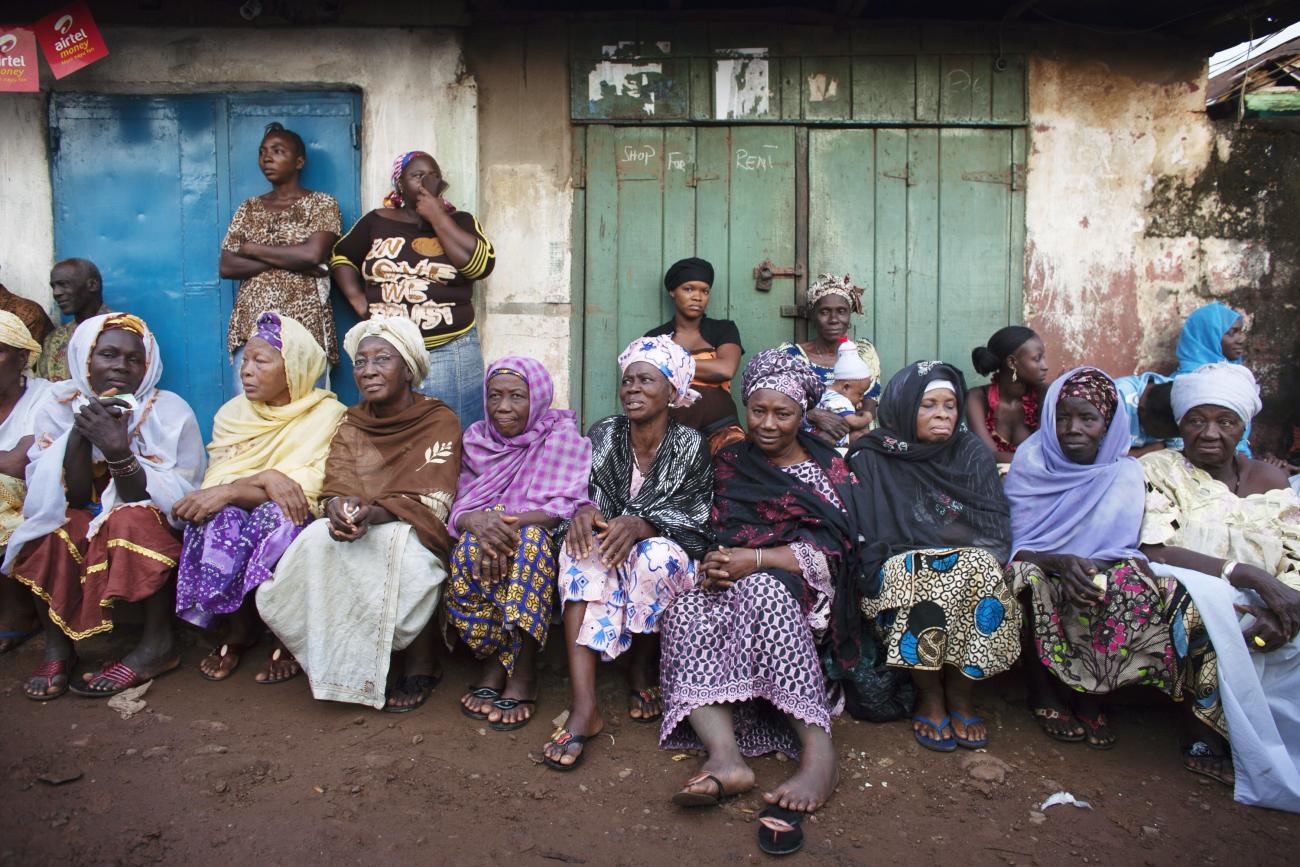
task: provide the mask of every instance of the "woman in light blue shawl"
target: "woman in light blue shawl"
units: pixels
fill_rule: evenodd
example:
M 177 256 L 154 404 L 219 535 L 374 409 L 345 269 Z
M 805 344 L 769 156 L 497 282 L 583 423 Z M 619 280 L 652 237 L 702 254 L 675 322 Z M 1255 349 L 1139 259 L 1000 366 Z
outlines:
M 1242 365 L 1247 339 L 1244 315 L 1219 302 L 1213 302 L 1194 311 L 1187 317 L 1178 342 L 1176 352 L 1179 363 L 1173 377 L 1185 375 L 1206 364 L 1221 362 Z M 1248 457 L 1253 457 L 1249 444 L 1251 431 L 1249 425 L 1239 444 L 1238 451 Z

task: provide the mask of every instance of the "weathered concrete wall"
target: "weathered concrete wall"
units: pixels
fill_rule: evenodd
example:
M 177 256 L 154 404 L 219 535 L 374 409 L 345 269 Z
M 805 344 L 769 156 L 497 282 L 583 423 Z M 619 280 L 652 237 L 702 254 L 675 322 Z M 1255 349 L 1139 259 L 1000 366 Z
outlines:
M 579 367 L 579 359 L 570 360 L 572 238 L 570 225 L 574 199 L 570 176 L 571 154 L 565 36 L 563 25 L 531 25 L 515 29 L 496 27 L 467 41 L 466 57 L 478 87 L 481 182 L 481 221 L 499 253 L 495 271 L 484 284 L 483 351 L 487 361 L 509 354 L 528 354 L 544 362 L 555 380 L 556 406 L 570 405 L 570 369 Z
M 362 138 L 361 193 L 363 206 L 377 206 L 389 185 L 389 173 L 395 153 L 417 148 L 434 152 L 454 188 L 454 201 L 465 210 L 477 210 L 478 193 L 477 93 L 473 80 L 464 73 L 459 31 L 430 29 L 186 29 L 109 28 L 104 34 L 112 52 L 108 58 L 53 86 L 57 89 L 97 92 L 167 93 L 314 87 L 356 87 L 362 92 Z M 49 306 L 48 274 L 53 255 L 53 213 L 46 145 L 46 97 L 4 96 L 0 100 L 0 196 L 11 224 L 0 243 L 1 279 L 12 289 Z

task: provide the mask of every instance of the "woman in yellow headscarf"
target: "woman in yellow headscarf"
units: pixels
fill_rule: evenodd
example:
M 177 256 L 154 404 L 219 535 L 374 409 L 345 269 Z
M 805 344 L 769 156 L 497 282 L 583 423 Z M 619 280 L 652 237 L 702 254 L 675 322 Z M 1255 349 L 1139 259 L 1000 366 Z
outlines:
M 33 438 L 36 412 L 47 395 L 52 383 L 31 375 L 31 370 L 42 348 L 18 316 L 8 311 L 0 311 L 0 558 L 14 530 L 23 522 L 22 509 L 26 493 L 25 471 Z M 0 587 L 0 653 L 7 653 L 40 631 L 29 593 L 16 581 L 2 580 Z
M 309 521 L 319 516 L 318 503 L 331 439 L 346 408 L 328 391 L 313 387 L 325 368 L 326 354 L 305 327 L 289 317 L 266 311 L 258 317 L 255 333 L 246 343 L 240 373 L 244 393 L 225 404 L 215 417 L 208 467 L 201 489 L 179 500 L 172 515 L 187 522 L 177 582 L 177 614 L 186 621 L 208 629 L 223 615 L 230 615 L 226 640 L 204 659 L 199 669 L 208 680 L 223 680 L 233 672 L 242 653 L 256 641 L 254 608 L 243 603 L 247 594 L 270 577 L 279 559 Z M 256 679 L 264 684 L 287 680 L 301 671 L 294 657 L 278 645 Z

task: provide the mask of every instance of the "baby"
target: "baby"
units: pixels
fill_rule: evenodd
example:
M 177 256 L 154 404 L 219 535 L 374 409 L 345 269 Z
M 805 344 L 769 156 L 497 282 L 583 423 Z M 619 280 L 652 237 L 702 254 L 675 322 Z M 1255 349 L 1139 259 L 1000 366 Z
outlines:
M 831 411 L 845 418 L 851 431 L 834 444 L 843 448 L 866 432 L 874 417 L 874 410 L 863 406 L 864 398 L 872 383 L 872 373 L 858 353 L 857 345 L 845 337 L 841 339 L 834 371 L 835 381 L 822 395 L 817 408 Z M 805 422 L 805 431 L 819 433 L 815 427 Z

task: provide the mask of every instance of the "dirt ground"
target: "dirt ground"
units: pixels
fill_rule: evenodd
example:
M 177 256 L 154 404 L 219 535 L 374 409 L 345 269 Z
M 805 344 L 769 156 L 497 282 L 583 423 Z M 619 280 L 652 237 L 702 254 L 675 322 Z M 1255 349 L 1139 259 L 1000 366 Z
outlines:
M 557 646 L 548 647 L 538 719 L 518 733 L 498 734 L 459 714 L 458 696 L 475 671 L 468 656 L 448 659 L 445 681 L 424 709 L 403 716 L 312 700 L 304 677 L 269 687 L 252 681 L 265 646 L 223 684 L 205 682 L 196 670 L 207 645 L 187 634 L 183 668 L 154 682 L 144 710 L 126 720 L 99 701 L 70 695 L 42 705 L 22 698 L 20 681 L 40 661 L 40 639 L 0 658 L 0 741 L 2 748 L 0 864 L 232 864 L 251 858 L 270 864 L 724 864 L 757 863 L 754 817 L 763 804 L 753 792 L 717 810 L 687 814 L 668 799 L 697 763 L 656 749 L 657 728 L 629 721 L 621 672 L 607 665 L 600 682 L 608 734 L 591 743 L 585 765 L 569 775 L 554 772 L 533 761 L 566 700 Z M 1180 770 L 1175 710 L 1159 702 L 1128 703 L 1113 712 L 1120 743 L 1111 753 L 1051 742 L 1024 711 L 1022 686 L 1014 673 L 982 687 L 978 700 L 992 727 L 988 753 L 934 754 L 915 746 L 906 723 L 873 725 L 842 718 L 834 727 L 843 778 L 831 803 L 806 824 L 807 846 L 790 863 L 864 864 L 961 862 L 971 864 L 1295 864 L 1300 817 L 1236 805 L 1225 788 Z M 82 643 L 83 660 L 107 659 L 130 642 L 131 630 Z M 794 766 L 773 757 L 756 762 L 760 786 L 774 784 Z M 1091 811 L 1061 805 L 1037 814 L 1037 805 L 1060 789 L 1092 803 Z

